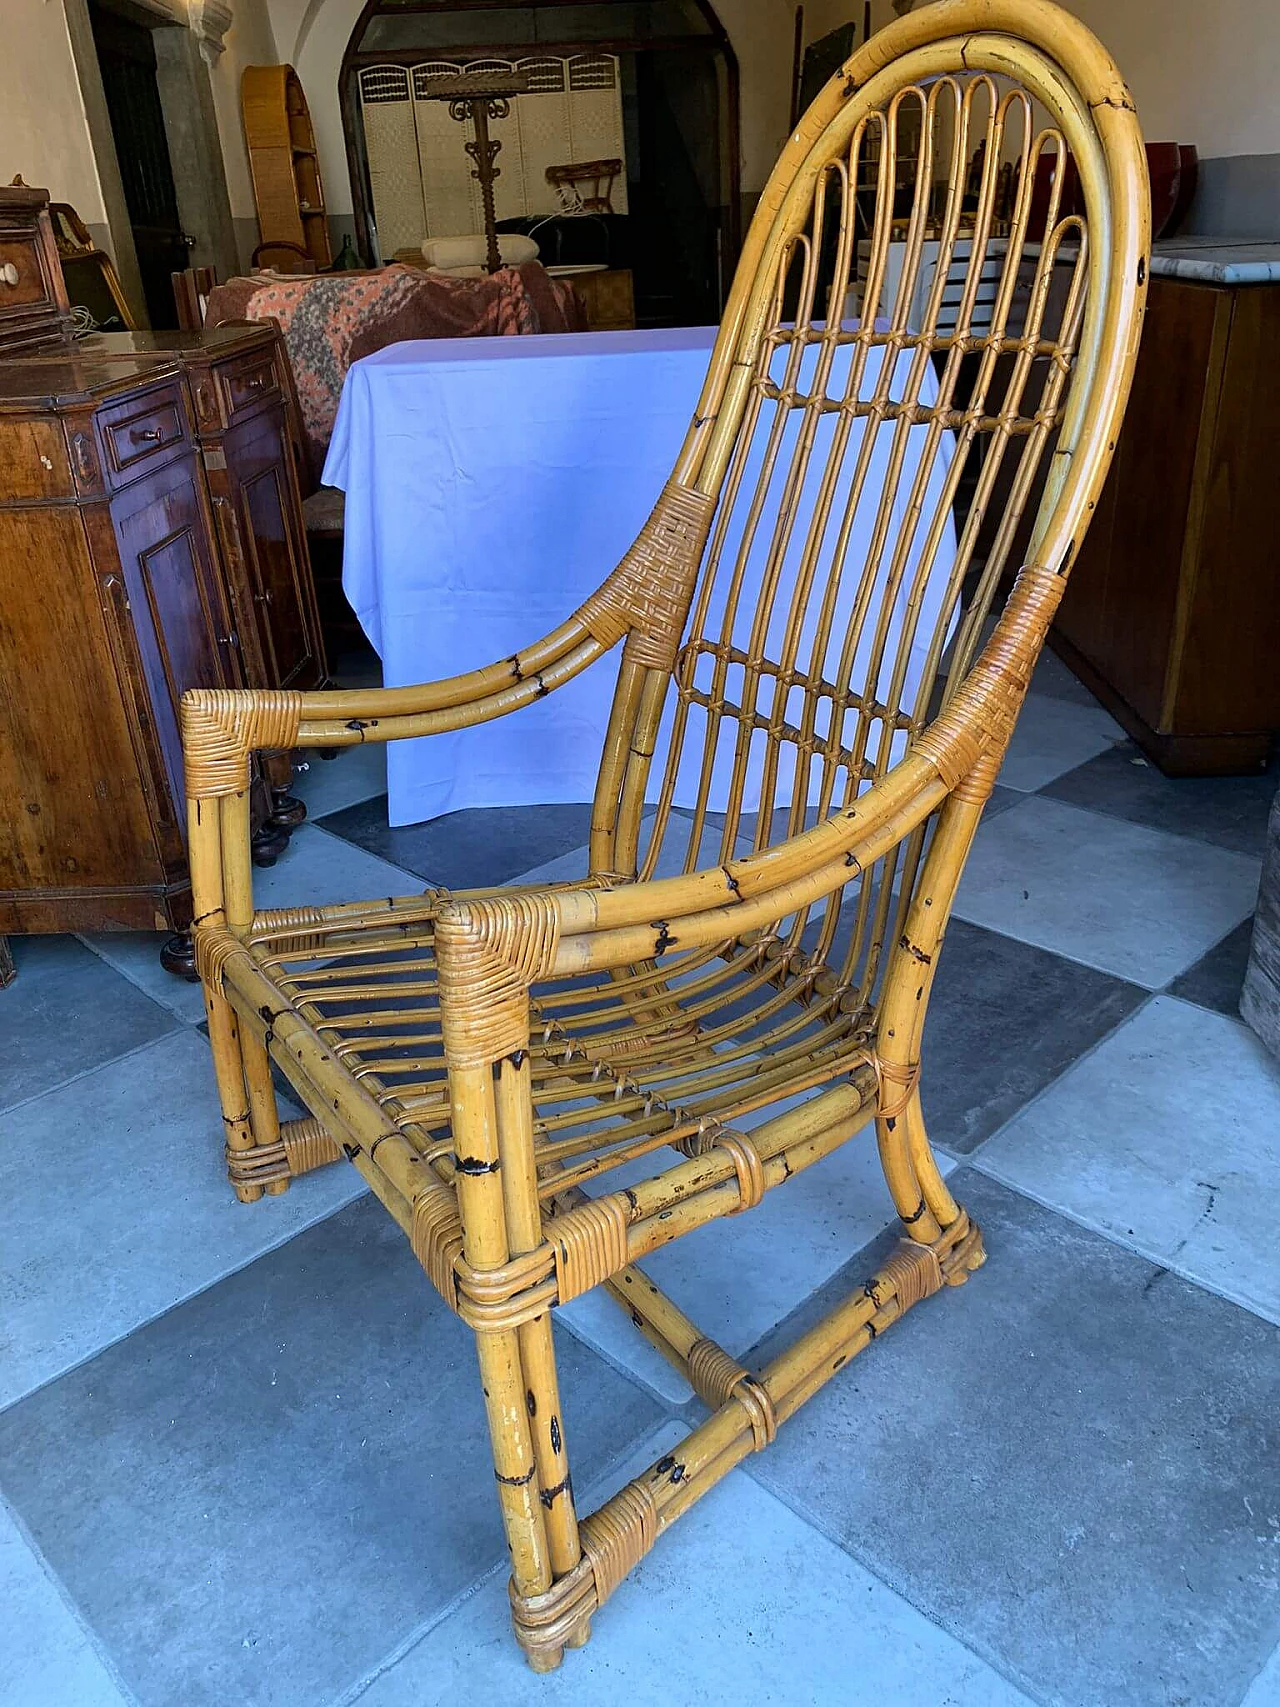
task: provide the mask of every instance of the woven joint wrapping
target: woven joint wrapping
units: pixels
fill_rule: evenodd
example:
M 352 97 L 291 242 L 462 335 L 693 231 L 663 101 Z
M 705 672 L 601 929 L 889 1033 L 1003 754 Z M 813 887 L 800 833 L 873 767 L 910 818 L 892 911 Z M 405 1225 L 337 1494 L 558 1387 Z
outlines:
M 905 1110 L 914 1096 L 920 1076 L 921 1062 L 895 1063 L 876 1053 L 871 1056 L 877 1084 L 877 1118 L 886 1121 L 896 1120 Z
M 712 1339 L 701 1338 L 691 1347 L 687 1360 L 688 1378 L 696 1393 L 710 1409 L 717 1410 L 733 1399 L 745 1410 L 752 1431 L 755 1450 L 761 1450 L 776 1438 L 778 1425 L 772 1400 L 763 1384 L 740 1365 Z
M 765 1180 L 762 1160 L 754 1144 L 744 1135 L 723 1129 L 715 1138 L 712 1147 L 725 1150 L 732 1160 L 740 1195 L 739 1206 L 730 1213 L 741 1213 L 758 1205 L 765 1195 Z
M 459 1307 L 455 1265 L 463 1250 L 463 1237 L 455 1193 L 443 1184 L 430 1184 L 414 1198 L 411 1237 L 413 1253 L 450 1309 L 457 1311 Z
M 229 1180 L 234 1185 L 253 1185 L 262 1186 L 290 1179 L 291 1173 L 285 1145 L 278 1141 L 268 1145 L 258 1145 L 245 1149 L 236 1149 L 227 1144 L 224 1152 Z
M 435 937 L 441 1004 L 441 1022 L 448 1065 L 466 1068 L 487 1065 L 528 1045 L 528 995 L 531 984 L 548 975 L 554 963 L 559 937 L 558 913 L 552 896 L 506 896 L 442 907 L 437 919 Z
M 581 1524 L 579 1533 L 583 1551 L 579 1564 L 559 1579 L 542 1595 L 522 1596 L 511 1581 L 509 1592 L 516 1638 L 527 1653 L 560 1649 L 606 1599 L 653 1546 L 658 1530 L 657 1510 L 647 1486 L 633 1481 Z
M 668 481 L 633 545 L 603 585 L 582 604 L 577 613 L 595 639 L 607 648 L 627 634 L 626 656 L 635 664 L 668 671 L 674 663 L 716 499 Z
M 302 907 L 268 910 L 255 914 L 252 941 L 270 940 L 273 952 L 283 955 L 302 955 L 323 950 L 327 944 L 327 925 L 323 914 L 317 907 Z
M 582 1523 L 580 1533 L 584 1553 L 590 1562 L 596 1588 L 597 1604 L 602 1604 L 653 1546 L 658 1530 L 657 1510 L 651 1493 L 641 1482 L 631 1482 Z
M 1023 566 L 995 629 L 975 663 L 968 678 L 936 720 L 918 736 L 914 750 L 934 764 L 942 780 L 951 791 L 972 775 L 983 753 L 1003 751 L 1030 679 L 1030 674 L 1065 587 L 1064 577 L 1043 567 Z
M 257 691 L 194 689 L 182 695 L 181 720 L 187 795 L 195 798 L 237 793 L 249 784 L 249 756 L 253 751 L 291 748 L 296 745 L 302 716 L 302 696 L 299 692 L 283 690 Z
M 192 933 L 196 967 L 205 986 L 218 992 L 222 989 L 226 963 L 232 955 L 245 949 L 243 943 L 224 926 L 197 926 Z
M 554 1222 L 552 1236 L 559 1302 L 564 1303 L 587 1292 L 623 1268 L 628 1261 L 627 1232 L 629 1217 L 627 1200 L 618 1192 L 576 1206 Z
M 944 1281 L 938 1254 L 932 1247 L 910 1240 L 901 1240 L 895 1250 L 883 1263 L 877 1276 L 877 1282 L 885 1282 L 892 1286 L 901 1314 L 939 1290 Z
M 338 1144 L 329 1134 L 318 1119 L 313 1117 L 287 1123 L 281 1127 L 281 1136 L 291 1175 L 296 1176 L 341 1159 L 343 1154 Z

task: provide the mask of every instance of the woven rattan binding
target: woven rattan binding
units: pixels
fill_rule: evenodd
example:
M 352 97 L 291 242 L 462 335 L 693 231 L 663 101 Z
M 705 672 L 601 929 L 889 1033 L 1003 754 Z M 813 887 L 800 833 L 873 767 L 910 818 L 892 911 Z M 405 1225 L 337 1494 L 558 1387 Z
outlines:
M 444 1184 L 429 1184 L 414 1198 L 411 1237 L 412 1250 L 434 1286 L 451 1309 L 458 1310 L 458 1294 L 455 1265 L 463 1250 L 463 1238 L 455 1194 Z
M 763 1385 L 714 1341 L 705 1337 L 695 1342 L 688 1355 L 688 1378 L 695 1391 L 708 1407 L 716 1410 L 733 1399 L 747 1412 L 756 1449 L 761 1450 L 776 1438 L 778 1423 L 772 1400 Z
M 296 745 L 304 701 L 300 693 L 284 690 L 241 693 L 234 690 L 206 689 L 188 691 L 182 698 L 181 715 L 187 795 L 204 797 L 236 793 L 249 786 L 249 753 L 259 750 L 288 749 Z
M 555 958 L 559 926 L 554 899 L 547 895 L 516 895 L 443 906 L 437 916 L 435 934 L 444 1040 L 451 1064 L 462 1068 L 484 1066 L 526 1047 L 528 1039 L 528 991 L 534 981 L 549 974 Z
M 674 664 L 715 502 L 713 498 L 668 481 L 633 545 L 600 588 L 579 607 L 578 614 L 595 639 L 607 648 L 627 634 L 626 654 L 635 664 L 666 671 Z
M 592 1289 L 624 1267 L 627 1261 L 628 1205 L 620 1192 L 578 1205 L 554 1223 L 553 1242 L 559 1301 L 563 1303 Z

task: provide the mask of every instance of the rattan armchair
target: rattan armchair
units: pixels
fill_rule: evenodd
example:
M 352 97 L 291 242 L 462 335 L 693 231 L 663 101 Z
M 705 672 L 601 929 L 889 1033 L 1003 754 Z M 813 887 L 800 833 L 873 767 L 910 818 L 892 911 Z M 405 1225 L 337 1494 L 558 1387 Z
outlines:
M 1143 307 L 1149 224 L 1146 170 L 1133 104 L 1112 62 L 1078 21 L 1043 0 L 941 0 L 875 35 L 827 85 L 787 143 L 752 223 L 701 398 L 676 466 L 639 538 L 595 594 L 550 635 L 490 667 L 423 687 L 347 693 L 189 692 L 183 710 L 196 935 L 233 1188 L 248 1203 L 320 1164 L 354 1165 L 402 1228 L 433 1285 L 475 1331 L 520 1642 L 536 1670 L 588 1639 L 591 1616 L 667 1527 L 911 1306 L 966 1279 L 985 1259 L 979 1231 L 952 1197 L 929 1148 L 918 1088 L 925 1009 L 955 889 L 1038 653 L 1108 466 L 1133 367 Z M 621 647 L 582 881 L 254 912 L 248 842 L 250 753 L 426 736 L 515 712 Z M 766 1368 L 746 1371 L 637 1267 L 646 1254 L 715 1218 L 746 1211 L 871 1124 L 905 1236 L 877 1273 Z M 684 1442 L 588 1517 L 575 1511 L 551 1328 L 556 1306 L 601 1286 L 688 1379 L 711 1413 Z M 1039 157 L 1071 152 L 1084 211 L 1061 206 L 1057 171 L 1047 214 L 1030 215 Z M 272 1083 L 274 1061 L 312 1114 L 281 1124 Z M 993 232 L 997 177 L 1010 161 L 1018 187 L 1007 231 Z M 984 141 L 977 211 L 961 212 L 967 165 Z M 655 877 L 659 856 L 688 835 L 679 875 Z M 917 322 L 906 318 L 927 255 L 934 269 Z M 618 1189 L 610 1171 L 643 1156 L 648 1176 Z M 858 319 L 842 306 L 856 275 L 865 279 Z M 892 241 L 901 244 L 896 286 L 884 286 Z M 744 598 L 748 556 L 761 566 L 758 590 Z

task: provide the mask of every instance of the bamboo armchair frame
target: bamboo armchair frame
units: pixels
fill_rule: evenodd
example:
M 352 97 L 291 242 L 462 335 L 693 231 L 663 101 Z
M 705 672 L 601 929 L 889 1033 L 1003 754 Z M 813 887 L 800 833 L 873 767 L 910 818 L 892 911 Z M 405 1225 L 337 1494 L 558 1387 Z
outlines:
M 1106 472 L 1133 371 L 1144 299 L 1150 220 L 1144 155 L 1132 102 L 1112 62 L 1083 25 L 1045 0 L 940 0 L 874 36 L 829 82 L 787 143 L 753 221 L 698 407 L 670 481 L 635 544 L 592 597 L 549 636 L 490 667 L 417 688 L 312 694 L 193 691 L 183 701 L 195 930 L 233 1187 L 250 1202 L 312 1167 L 348 1159 L 402 1226 L 432 1283 L 475 1332 L 512 1578 L 515 1631 L 535 1669 L 550 1669 L 656 1537 L 904 1311 L 984 1261 L 980 1235 L 946 1187 L 928 1144 L 918 1089 L 924 1014 L 955 889 L 1039 650 Z M 593 813 L 589 875 L 580 883 L 255 912 L 248 849 L 248 763 L 254 749 L 396 740 L 456 729 L 521 709 L 623 644 Z M 880 1160 L 906 1235 L 875 1276 L 764 1370 L 747 1372 L 635 1266 L 646 1253 L 715 1218 L 746 1210 L 874 1120 Z M 551 1330 L 556 1305 L 603 1285 L 711 1409 L 685 1442 L 588 1518 L 575 1511 Z M 922 117 L 901 284 L 876 320 L 893 221 L 898 117 L 907 103 Z M 1021 181 L 987 332 L 972 329 L 1002 154 Z M 1075 156 L 1086 213 L 1060 218 L 1055 187 L 1043 238 L 1027 238 L 1036 157 L 1045 148 Z M 868 311 L 853 325 L 837 311 L 855 262 L 857 171 L 872 138 L 878 143 L 879 198 L 865 237 Z M 907 326 L 937 168 L 947 183 L 937 234 L 941 256 L 922 327 Z M 1023 566 L 984 645 L 983 627 L 1045 453 L 1048 472 Z M 951 565 L 938 567 L 966 454 L 977 482 Z M 975 135 L 987 141 L 977 211 L 962 231 L 959 205 Z M 680 814 L 693 821 L 682 873 L 656 876 L 658 854 Z M 762 539 L 766 568 L 756 609 L 739 611 L 744 557 Z M 313 1114 L 280 1123 L 270 1063 L 277 1063 Z M 722 735 L 734 749 L 724 818 L 709 807 Z M 846 564 L 852 513 L 874 516 L 866 562 Z M 620 1188 L 587 1194 L 611 1169 L 644 1158 L 654 1171 Z M 942 606 L 928 633 L 915 633 L 930 577 L 942 576 Z M 944 289 L 961 277 L 953 331 L 938 330 Z M 1054 277 L 1068 281 L 1056 330 L 1044 318 Z M 763 445 L 764 471 L 751 483 L 746 446 Z M 700 848 L 718 831 L 721 857 L 699 866 Z M 956 388 L 966 358 L 976 374 L 966 400 Z M 808 520 L 798 498 L 807 481 L 817 494 Z M 924 661 L 912 683 L 907 656 L 917 641 Z M 814 318 L 824 281 L 834 309 Z M 984 517 L 995 536 L 978 562 Z

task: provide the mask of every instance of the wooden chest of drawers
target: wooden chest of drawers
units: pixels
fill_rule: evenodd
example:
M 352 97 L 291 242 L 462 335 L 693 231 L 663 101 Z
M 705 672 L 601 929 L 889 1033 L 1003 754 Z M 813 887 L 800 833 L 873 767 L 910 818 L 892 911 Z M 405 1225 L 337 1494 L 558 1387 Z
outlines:
M 244 325 L 198 334 L 118 333 L 0 360 L 0 933 L 128 928 L 184 932 L 190 920 L 177 707 L 182 692 L 191 685 L 319 686 L 326 675 L 294 468 L 284 353 L 274 327 Z

